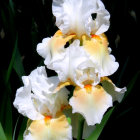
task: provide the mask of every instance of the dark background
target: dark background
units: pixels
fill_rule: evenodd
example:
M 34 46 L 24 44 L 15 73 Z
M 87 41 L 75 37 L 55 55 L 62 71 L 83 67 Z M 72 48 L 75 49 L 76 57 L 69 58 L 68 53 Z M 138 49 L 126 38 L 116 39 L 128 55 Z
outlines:
M 55 18 L 52 14 L 52 0 L 44 0 L 43 2 L 40 0 L 13 0 L 14 8 L 14 14 L 12 14 L 12 9 L 9 8 L 9 0 L 0 0 L 0 56 L 1 90 L 0 105 L 5 107 L 5 111 L 1 110 L 1 121 L 5 130 L 5 117 L 7 109 L 8 103 L 12 103 L 15 97 L 16 89 L 21 86 L 21 82 L 19 77 L 17 74 L 15 69 L 12 69 L 10 77 L 8 81 L 9 82 L 5 83 L 5 75 L 9 66 L 17 37 L 18 37 L 18 49 L 20 53 L 21 57 L 20 57 L 24 67 L 24 71 L 21 71 L 20 75 L 27 75 L 34 69 L 38 66 L 43 64 L 43 59 L 37 54 L 36 49 L 36 45 L 41 42 L 43 38 L 52 36 L 58 29 L 55 25 Z M 134 76 L 140 70 L 139 57 L 140 56 L 139 51 L 139 25 L 138 4 L 136 0 L 103 0 L 106 8 L 110 13 L 111 17 L 110 22 L 111 24 L 109 29 L 106 33 L 109 41 L 109 45 L 112 49 L 112 53 L 116 58 L 120 65 L 118 71 L 114 75 L 110 76 L 114 83 L 120 87 L 131 85 L 131 80 Z M 138 77 L 131 92 L 122 103 L 123 104 L 118 105 L 108 122 L 98 140 L 117 140 L 132 139 L 130 140 L 140 139 L 138 131 L 139 123 L 140 122 L 138 117 L 139 109 L 138 107 L 140 102 L 138 97 L 139 91 L 139 86 L 138 82 L 140 78 Z M 13 126 L 14 128 L 18 115 L 17 111 L 12 107 L 12 116 Z M 7 84 L 10 83 L 11 93 L 5 96 L 5 92 L 7 93 Z M 48 70 L 47 71 L 50 76 L 54 74 L 52 71 Z M 24 118 L 21 117 L 20 116 L 20 124 Z M 6 102 L 7 97 L 10 102 Z M 18 128 L 20 127 L 18 124 Z

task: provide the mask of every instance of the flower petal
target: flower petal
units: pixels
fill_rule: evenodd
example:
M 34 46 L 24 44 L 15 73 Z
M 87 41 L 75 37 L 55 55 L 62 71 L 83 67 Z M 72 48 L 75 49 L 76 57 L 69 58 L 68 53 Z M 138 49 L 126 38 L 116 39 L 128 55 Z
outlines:
M 52 61 L 60 60 L 63 59 L 63 53 L 65 49 L 64 48 L 65 44 L 75 36 L 76 35 L 71 35 L 67 36 L 63 35 L 61 31 L 59 29 L 59 32 L 58 30 L 52 38 L 47 38 L 43 39 L 42 43 L 39 43 L 37 46 L 37 50 L 38 54 L 42 56 L 44 59 L 45 57 L 45 64 L 49 67 L 47 68 L 51 67 L 48 65 L 51 65 Z
M 108 48 L 108 42 L 106 36 L 103 34 L 99 36 L 93 35 L 92 38 L 90 38 L 84 35 L 82 37 L 83 42 L 83 46 L 85 50 L 90 56 L 90 58 L 94 64 L 96 69 L 100 75 L 102 77 L 111 75 L 117 70 L 119 66 L 118 62 L 115 62 L 115 58 L 114 56 L 109 54 L 110 50 L 110 48 Z
M 86 120 L 87 124 L 90 125 L 95 125 L 96 123 L 100 123 L 103 116 L 107 109 L 112 106 L 112 97 L 107 93 L 104 90 L 101 86 L 97 86 L 95 87 L 91 86 L 88 88 L 82 88 L 76 87 L 74 92 L 74 96 L 70 99 L 69 103 L 72 107 L 73 109 L 73 113 L 77 112 L 78 113 L 82 114 Z
M 66 50 L 64 59 L 53 63 L 53 67 L 50 68 L 54 70 L 58 73 L 58 76 L 61 82 L 70 81 L 74 84 L 74 83 L 82 87 L 83 86 L 83 82 L 87 80 L 92 81 L 94 83 L 98 83 L 100 81 L 98 77 L 98 75 L 96 75 L 94 66 L 92 62 L 89 58 L 89 55 L 87 54 L 82 46 L 80 46 L 80 42 L 79 40 L 75 40 Z M 78 56 L 77 54 L 78 51 Z
M 103 77 L 101 82 L 103 86 L 103 87 L 106 91 L 107 92 L 112 96 L 114 102 L 115 101 L 121 102 L 124 96 L 124 94 L 127 90 L 126 87 L 122 88 L 119 88 L 114 85 L 116 84 L 113 84 L 113 83 L 109 78 L 105 77 L 104 78 Z
M 38 67 L 38 68 L 31 72 L 31 74 L 29 76 L 31 82 L 32 88 L 32 90 L 34 94 L 32 97 L 36 103 L 35 105 L 36 107 L 42 115 L 43 114 L 55 116 L 56 113 L 61 110 L 61 106 L 69 104 L 68 103 L 68 97 L 69 91 L 65 88 L 59 88 L 59 91 L 58 89 L 56 93 L 55 90 L 57 87 L 59 83 L 59 81 L 58 77 L 55 76 L 51 77 L 48 78 L 45 70 L 45 67 Z
M 93 21 L 91 26 L 92 34 L 100 35 L 101 34 L 107 31 L 110 25 L 110 20 L 109 22 L 110 16 L 109 12 L 105 9 L 105 8 L 104 4 L 99 0 L 97 0 L 98 9 L 96 11 L 97 14 L 97 18 Z
M 24 86 L 18 89 L 16 93 L 16 97 L 13 104 L 15 104 L 13 105 L 17 108 L 18 112 L 25 116 L 26 116 L 31 119 L 33 120 L 37 119 L 41 119 L 44 117 L 40 114 L 41 113 L 37 111 L 34 105 L 34 103 L 31 96 L 32 96 L 31 89 L 31 85 L 28 77 L 27 76 L 23 76 L 22 78 L 24 85 Z
M 34 93 L 35 94 L 39 96 L 40 96 L 44 95 L 40 93 L 44 93 L 48 94 L 53 92 L 58 85 L 59 84 L 59 80 L 57 76 L 53 76 L 48 78 L 47 75 L 45 68 L 45 66 L 40 66 L 42 67 L 37 67 L 37 69 L 33 70 L 29 76 L 30 82 L 31 82 L 32 90 Z
M 46 58 L 50 60 L 50 56 L 51 57 L 49 53 L 48 54 L 49 50 L 49 41 L 52 39 L 48 37 L 49 38 L 44 38 L 42 41 L 42 43 L 39 43 L 37 46 L 37 50 L 38 54 L 44 58 Z
M 53 0 L 52 11 L 53 9 L 53 14 L 55 15 L 56 19 L 56 24 L 61 31 L 65 34 L 77 33 L 75 34 L 78 36 L 82 36 L 80 35 L 86 34 L 90 36 L 91 32 L 95 34 L 97 33 L 97 34 L 105 32 L 109 27 L 109 20 L 110 16 L 103 4 L 100 0 L 87 0 L 89 1 L 81 0 L 77 0 L 79 1 L 73 0 Z M 93 20 L 91 14 L 95 13 L 97 14 L 97 18 L 94 20 Z
M 26 116 L 32 120 L 36 120 L 41 119 L 45 116 L 43 115 L 50 115 L 54 117 L 56 114 L 56 113 L 60 111 L 62 106 L 68 105 L 68 97 L 69 91 L 65 88 L 59 88 L 56 93 L 55 90 L 57 87 L 59 83 L 59 81 L 57 77 L 51 77 L 47 78 L 47 73 L 46 75 L 45 67 L 38 67 L 38 68 L 33 71 L 32 71 L 30 75 L 26 77 L 23 77 L 24 86 L 17 90 L 15 102 L 14 100 L 14 106 L 18 109 L 19 113 L 24 114 L 22 115 Z M 32 91 L 33 93 L 30 92 Z
M 44 119 L 41 120 L 33 121 L 29 127 L 26 131 L 28 131 L 28 133 L 26 132 L 28 135 L 26 136 L 32 136 L 33 140 L 72 140 L 72 129 L 68 122 L 67 121 L 66 117 L 63 115 L 59 116 L 58 118 L 54 118 L 50 120 L 45 121 Z

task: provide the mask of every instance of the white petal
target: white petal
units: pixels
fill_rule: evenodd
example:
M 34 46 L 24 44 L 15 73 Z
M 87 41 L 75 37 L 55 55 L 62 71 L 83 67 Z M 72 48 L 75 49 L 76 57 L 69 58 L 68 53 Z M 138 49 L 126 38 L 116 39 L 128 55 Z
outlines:
M 33 140 L 72 140 L 72 129 L 68 122 L 67 121 L 66 117 L 63 115 L 62 115 L 57 118 L 56 118 L 49 120 L 45 121 L 43 118 L 43 120 L 33 121 L 29 127 L 28 130 L 28 134 L 29 132 L 28 136 L 32 135 Z
M 122 88 L 119 88 L 114 85 L 116 84 L 112 84 L 114 83 L 108 78 L 107 77 L 103 78 L 103 81 L 101 82 L 103 86 L 103 87 L 106 91 L 107 92 L 112 96 L 114 102 L 115 101 L 121 102 L 124 96 L 124 94 L 127 90 L 126 87 Z
M 60 90 L 55 93 L 54 91 L 57 87 L 59 83 L 59 81 L 58 77 L 54 76 L 55 77 L 49 77 L 48 79 L 45 69 L 45 67 L 38 67 L 38 68 L 31 72 L 31 74 L 29 76 L 31 83 L 32 86 L 32 90 L 34 94 L 32 97 L 36 103 L 35 105 L 38 111 L 42 114 L 50 115 L 55 116 L 56 113 L 61 110 L 62 105 L 67 105 L 68 103 L 68 95 L 69 93 L 67 89 L 65 88 L 60 89 Z
M 78 84 L 79 86 L 83 86 L 83 82 L 87 80 L 97 83 L 99 82 L 98 74 L 97 76 L 95 70 L 93 63 L 92 65 L 92 61 L 89 59 L 89 55 L 87 54 L 82 46 L 80 46 L 80 42 L 79 40 L 75 40 L 66 50 L 64 59 L 53 63 L 53 67 L 50 68 L 54 70 L 55 70 L 58 74 L 60 81 L 64 82 L 68 80 L 69 79 L 74 83 Z M 77 54 L 78 52 L 78 56 Z
M 34 105 L 34 100 L 33 102 L 31 95 L 32 97 L 31 89 L 31 85 L 28 77 L 27 76 L 23 76 L 25 77 L 22 77 L 22 81 L 23 79 L 24 86 L 18 89 L 16 93 L 16 97 L 13 104 L 15 104 L 13 105 L 17 108 L 18 112 L 25 116 L 26 116 L 31 119 L 34 120 L 38 119 L 42 119 L 44 117 L 40 114 L 41 113 L 37 111 Z
M 42 41 L 42 43 L 39 43 L 37 46 L 37 50 L 38 54 L 44 58 L 46 58 L 50 60 L 50 56 L 51 58 L 49 51 L 50 51 L 49 42 L 51 39 L 52 38 L 44 38 Z
M 80 36 L 84 34 L 90 35 L 92 33 L 97 34 L 101 33 L 100 34 L 108 30 L 109 24 L 109 18 L 110 18 L 109 14 L 105 8 L 103 4 L 100 0 L 87 0 L 89 1 L 81 0 L 77 0 L 79 1 L 73 0 L 53 0 L 53 4 L 52 7 L 53 13 L 56 17 L 56 24 L 61 31 L 65 34 L 77 33 L 75 34 L 78 36 Z M 94 21 L 92 18 L 91 14 L 92 14 L 95 13 L 97 14 L 97 17 Z
M 35 94 L 39 96 L 40 95 L 41 97 L 43 93 L 48 93 L 46 94 L 52 93 L 57 86 L 59 82 L 59 79 L 55 76 L 48 78 L 47 75 L 46 71 L 44 66 L 40 66 L 42 67 L 38 67 L 37 69 L 33 70 L 29 76 L 29 78 L 31 82 L 32 90 L 34 93 Z
M 107 31 L 110 25 L 110 20 L 109 22 L 110 16 L 109 12 L 105 9 L 105 8 L 103 4 L 100 0 L 97 0 L 97 4 L 99 8 L 97 9 L 96 14 L 97 12 L 97 17 L 93 23 L 92 21 L 92 34 L 100 35 L 101 34 Z
M 75 92 L 74 90 L 74 95 L 70 100 L 69 104 L 71 105 L 73 109 L 73 113 L 77 112 L 78 113 L 82 114 L 86 120 L 87 124 L 90 125 L 95 125 L 96 123 L 100 123 L 104 114 L 108 108 L 112 106 L 112 97 L 107 93 L 104 90 L 101 86 L 95 87 L 92 86 L 92 88 L 88 89 L 88 87 L 86 88 L 82 88 L 76 87 Z
M 33 120 L 37 120 L 43 118 L 44 115 L 50 115 L 54 117 L 58 111 L 59 112 L 61 109 L 61 107 L 68 104 L 68 97 L 69 91 L 65 88 L 63 88 L 56 91 L 58 92 L 54 92 L 58 85 L 59 81 L 57 77 L 51 77 L 47 78 L 47 73 L 46 75 L 45 67 L 38 67 L 38 68 L 31 72 L 31 74 L 27 77 L 23 78 L 23 81 L 25 86 L 17 90 L 16 98 L 14 102 L 15 107 L 18 109 L 19 113 L 20 113 L 29 118 Z M 33 93 L 30 92 L 32 91 Z
M 90 38 L 84 35 L 82 37 L 83 42 L 83 46 L 86 52 L 90 55 L 90 59 L 91 59 L 96 69 L 96 71 L 100 76 L 101 77 L 112 75 L 117 70 L 119 66 L 118 62 L 115 62 L 115 58 L 114 56 L 109 54 L 111 51 L 108 47 L 108 41 L 105 35 L 103 34 L 99 35 L 101 36 L 94 35 L 92 36 L 94 37 Z
M 40 55 L 44 58 L 45 58 L 45 59 L 44 63 L 48 66 L 47 67 L 51 69 L 51 66 L 54 64 L 51 64 L 55 61 L 58 61 L 63 59 L 64 58 L 64 54 L 63 54 L 65 50 L 64 47 L 67 42 L 72 39 L 75 35 L 72 35 L 66 36 L 63 34 L 62 33 L 59 29 L 52 38 L 47 38 L 43 39 L 42 43 L 39 43 L 37 46 L 37 51 L 39 54 Z

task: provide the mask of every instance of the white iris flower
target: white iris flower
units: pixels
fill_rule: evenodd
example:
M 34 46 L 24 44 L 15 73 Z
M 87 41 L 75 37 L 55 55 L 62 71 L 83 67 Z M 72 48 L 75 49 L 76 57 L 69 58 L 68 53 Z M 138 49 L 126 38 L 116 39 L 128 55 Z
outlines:
M 59 80 L 56 76 L 48 78 L 45 69 L 45 67 L 38 67 L 38 68 L 31 72 L 32 73 L 28 76 L 23 76 L 22 78 L 24 85 L 24 86 L 18 89 L 16 93 L 16 97 L 14 102 L 14 106 L 17 108 L 18 112 L 27 117 L 31 120 L 29 125 L 28 125 L 26 130 L 24 134 L 24 140 L 41 140 L 45 139 L 62 140 L 72 140 L 72 129 L 68 122 L 66 117 L 62 112 L 62 108 L 63 108 L 68 105 L 68 97 L 69 91 L 65 88 L 59 89 L 58 92 L 54 92 L 54 91 L 58 85 L 59 81 Z
M 110 54 L 111 50 L 108 46 L 108 42 L 107 38 L 104 33 L 109 27 L 109 21 L 110 15 L 100 0 L 53 0 L 53 6 L 52 4 L 53 13 L 56 18 L 56 24 L 60 30 L 57 31 L 53 37 L 49 38 L 45 38 L 37 47 L 37 51 L 45 60 L 44 62 L 48 68 L 56 71 L 61 82 L 58 89 L 61 87 L 68 85 L 74 85 L 75 87 L 74 93 L 69 102 L 73 109 L 73 113 L 77 112 L 84 116 L 88 125 L 95 125 L 96 123 L 100 123 L 103 116 L 107 109 L 113 105 L 113 101 L 121 101 L 124 95 L 126 88 L 121 89 L 116 87 L 109 78 L 105 77 L 112 75 L 118 69 L 119 65 L 116 61 L 114 56 Z M 95 19 L 92 19 L 92 13 L 97 15 Z M 102 86 L 97 84 L 102 84 Z

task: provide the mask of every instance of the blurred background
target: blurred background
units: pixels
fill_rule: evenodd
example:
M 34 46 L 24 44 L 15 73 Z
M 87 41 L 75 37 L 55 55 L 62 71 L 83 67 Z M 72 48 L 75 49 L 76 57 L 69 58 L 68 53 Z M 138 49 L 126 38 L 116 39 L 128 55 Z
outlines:
M 22 86 L 21 76 L 30 74 L 30 72 L 38 66 L 43 65 L 43 59 L 37 54 L 36 49 L 37 44 L 41 42 L 43 38 L 53 36 L 58 29 L 55 25 L 55 18 L 52 14 L 52 0 L 1 0 L 0 3 L 0 89 L 0 140 L 6 140 L 4 137 L 6 136 L 7 140 L 15 139 L 13 140 L 22 140 L 22 136 L 26 126 L 27 119 L 22 116 L 18 114 L 17 110 L 13 106 L 13 101 L 15 97 L 16 89 Z M 103 0 L 104 3 L 107 10 L 110 12 L 111 16 L 110 22 L 111 24 L 109 29 L 106 33 L 109 41 L 109 45 L 112 49 L 112 53 L 116 58 L 120 65 L 118 70 L 111 78 L 115 84 L 121 87 L 127 86 L 128 90 L 124 100 L 121 104 L 113 103 L 117 106 L 106 124 L 98 140 L 112 140 L 135 139 L 139 137 L 137 130 L 138 123 L 140 122 L 138 118 L 138 114 L 140 109 L 138 108 L 139 102 L 138 93 L 139 95 L 139 86 L 138 81 L 140 80 L 139 75 L 140 71 L 139 52 L 139 19 L 138 10 L 137 6 L 138 4 L 136 0 Z M 55 74 L 52 70 L 47 70 L 48 75 L 50 76 Z

